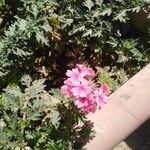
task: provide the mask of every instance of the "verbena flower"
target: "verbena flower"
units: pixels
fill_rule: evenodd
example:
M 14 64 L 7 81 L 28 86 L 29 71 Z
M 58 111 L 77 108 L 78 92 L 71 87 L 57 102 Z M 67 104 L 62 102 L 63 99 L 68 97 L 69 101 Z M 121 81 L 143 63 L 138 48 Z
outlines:
M 106 95 L 110 94 L 111 92 L 111 91 L 110 87 L 106 84 L 102 84 L 101 87 L 101 88 Z
M 71 89 L 71 87 L 67 85 L 63 85 L 61 88 L 62 92 L 64 93 L 69 97 L 73 96 L 72 95 L 72 93 L 70 89 Z
M 92 91 L 91 92 L 92 89 L 90 85 L 87 84 L 89 83 L 84 82 L 80 82 L 80 84 L 76 86 L 74 86 L 71 90 L 72 94 L 76 97 L 82 97 L 80 98 L 84 97 L 88 97 L 88 96 Z
M 75 80 L 79 81 L 82 80 L 83 77 L 85 77 L 85 74 L 81 72 L 80 72 L 78 68 L 74 68 L 76 69 L 68 70 L 67 69 L 66 76 L 67 74 L 68 78 L 69 76 L 72 81 L 74 80 L 75 82 Z
M 68 96 L 69 97 L 74 98 L 74 102 L 77 107 L 78 108 L 85 113 L 87 113 L 95 111 L 97 106 L 99 107 L 103 107 L 104 104 L 108 101 L 108 97 L 106 96 L 110 93 L 110 89 L 108 85 L 106 84 L 102 84 L 98 89 L 96 84 L 93 79 L 95 76 L 95 72 L 92 68 L 79 64 L 77 64 L 76 67 L 71 70 L 67 70 L 66 74 L 68 78 L 64 81 L 64 84 L 61 88 L 62 92 Z
M 93 77 L 95 76 L 95 72 L 92 68 L 84 66 L 85 65 L 77 64 L 77 67 L 81 74 L 86 76 Z
M 97 106 L 102 107 L 103 107 L 106 102 L 107 102 L 108 98 L 101 87 L 98 89 L 96 89 L 95 93 L 94 91 L 95 99 Z
M 79 98 L 75 100 L 75 105 L 82 110 L 82 111 L 86 113 L 93 112 L 95 111 L 96 107 L 96 105 L 94 101 L 93 100 L 93 95 L 89 95 L 88 97 Z

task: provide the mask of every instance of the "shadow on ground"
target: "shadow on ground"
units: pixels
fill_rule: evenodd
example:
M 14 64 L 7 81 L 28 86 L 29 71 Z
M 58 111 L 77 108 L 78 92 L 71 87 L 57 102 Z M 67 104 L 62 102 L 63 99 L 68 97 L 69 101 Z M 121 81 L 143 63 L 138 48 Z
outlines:
M 145 123 L 133 133 L 125 140 L 126 144 L 133 150 L 150 150 L 150 120 Z

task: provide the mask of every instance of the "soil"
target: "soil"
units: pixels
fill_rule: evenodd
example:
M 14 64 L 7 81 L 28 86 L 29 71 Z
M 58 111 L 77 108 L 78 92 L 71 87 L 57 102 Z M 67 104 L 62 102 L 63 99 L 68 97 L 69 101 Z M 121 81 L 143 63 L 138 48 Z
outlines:
M 126 139 L 123 141 L 117 146 L 112 150 L 150 150 L 150 120 L 145 123 L 133 133 Z

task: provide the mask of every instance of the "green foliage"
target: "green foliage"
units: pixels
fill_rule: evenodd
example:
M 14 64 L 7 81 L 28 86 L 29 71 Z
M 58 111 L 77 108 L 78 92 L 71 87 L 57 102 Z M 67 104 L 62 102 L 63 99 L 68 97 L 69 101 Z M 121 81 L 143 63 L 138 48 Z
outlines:
M 77 145 L 78 138 L 83 138 L 81 137 L 87 138 L 91 134 L 91 130 L 85 129 L 84 123 L 86 123 L 86 119 L 82 113 L 75 107 L 72 101 L 65 98 L 59 90 L 55 90 L 51 91 L 51 94 L 44 90 L 45 86 L 43 83 L 46 81 L 42 79 L 33 81 L 30 76 L 26 75 L 21 79 L 21 83 L 20 87 L 17 85 L 10 85 L 5 89 L 0 98 L 0 143 L 0 149 L 33 149 L 38 150 L 42 149 L 67 150 L 69 146 L 71 149 Z M 79 134 L 84 131 L 88 135 Z M 79 124 L 79 119 L 84 125 Z
M 124 83 L 128 80 L 128 77 L 123 69 L 117 70 L 117 68 L 111 68 L 107 66 L 108 67 L 102 68 L 98 67 L 96 68 L 97 70 L 97 82 L 101 84 L 105 84 L 109 85 L 109 86 L 111 90 L 111 91 L 115 91 L 118 88 Z
M 133 37 L 132 33 L 126 36 L 130 31 L 134 33 L 134 31 L 131 26 L 133 21 L 131 16 L 133 16 L 144 10 L 145 2 L 138 0 L 131 1 L 119 0 L 115 1 L 113 0 L 106 2 L 102 0 L 84 0 L 86 1 L 68 0 L 62 1 L 58 0 L 54 1 L 42 0 L 30 0 L 28 1 L 23 0 L 19 1 L 15 1 L 16 5 L 16 11 L 10 22 L 9 26 L 3 22 L 4 29 L 3 36 L 0 40 L 1 42 L 0 51 L 2 55 L 0 57 L 0 76 L 5 75 L 8 71 L 14 67 L 19 70 L 25 62 L 27 68 L 30 67 L 35 69 L 33 56 L 37 55 L 38 51 L 42 52 L 48 50 L 52 55 L 56 57 L 71 49 L 73 47 L 81 49 L 80 56 L 84 55 L 82 50 L 88 51 L 89 55 L 96 52 L 102 55 L 118 55 L 119 57 L 115 58 L 115 65 L 120 65 L 129 73 L 133 73 L 144 65 L 147 61 L 147 55 L 144 51 L 148 52 L 149 43 L 145 39 L 145 43 L 142 42 L 142 36 L 138 35 Z M 133 62 L 131 70 L 126 68 Z M 102 57 L 102 61 L 106 63 L 105 57 Z M 126 63 L 121 61 L 122 58 L 126 59 Z M 8 6 L 12 4 L 9 2 Z M 4 4 L 3 1 L 0 3 Z
M 129 25 L 132 21 L 130 17 L 136 13 L 138 13 L 144 9 L 144 2 L 137 0 L 132 2 L 130 1 L 126 1 L 122 0 L 105 2 L 103 1 L 97 1 L 87 0 L 84 2 L 80 2 L 66 1 L 66 3 L 63 8 L 61 14 L 63 14 L 65 9 L 66 10 L 65 14 L 65 19 L 64 26 L 70 26 L 66 29 L 68 29 L 69 35 L 70 36 L 69 41 L 73 43 L 77 43 L 83 45 L 88 48 L 93 49 L 95 49 L 100 52 L 103 51 L 103 53 L 107 54 L 108 50 L 110 55 L 114 53 L 118 53 L 121 51 L 123 52 L 118 55 L 121 56 L 129 57 L 139 65 L 141 62 L 145 62 L 145 59 L 143 59 L 147 56 L 142 52 L 144 47 L 141 47 L 140 42 L 141 39 L 136 38 L 124 38 L 124 32 L 128 32 L 129 31 L 124 31 Z M 67 24 L 67 23 L 69 19 L 70 24 Z M 125 50 L 130 52 L 124 52 L 124 48 Z M 130 63 L 128 59 L 127 64 Z M 108 46 L 109 50 L 106 48 Z M 128 46 L 126 45 L 128 42 Z
M 108 86 L 109 84 L 109 86 L 112 90 L 116 90 L 117 86 L 117 82 L 114 81 L 110 76 L 110 75 L 106 69 L 98 68 L 97 69 L 98 78 L 97 82 L 101 84 L 102 84 L 106 83 Z
M 141 31 L 136 25 L 135 19 L 140 14 L 146 12 L 146 1 L 136 0 L 132 1 L 126 0 L 112 0 L 108 1 L 100 0 L 10 0 L 0 0 L 0 78 L 0 149 L 52 149 L 56 150 L 63 149 L 81 149 L 83 143 L 80 141 L 85 141 L 90 136 L 91 130 L 90 125 L 82 113 L 76 108 L 72 102 L 68 99 L 58 90 L 52 90 L 48 92 L 52 85 L 56 87 L 61 86 L 65 68 L 70 67 L 79 62 L 89 63 L 93 66 L 97 65 L 101 67 L 98 71 L 98 75 L 99 83 L 107 83 L 114 90 L 127 80 L 128 76 L 132 76 L 136 72 L 142 68 L 148 62 L 150 45 L 149 25 L 146 19 Z M 31 75 L 21 78 L 25 74 Z M 46 77 L 45 81 L 40 78 Z M 87 126 L 80 125 L 81 122 Z M 109 65 L 109 68 L 104 68 Z
M 16 6 L 17 11 L 12 20 L 9 27 L 4 30 L 3 36 L 0 40 L 1 40 L 0 52 L 1 52 L 0 61 L 0 75 L 2 76 L 6 74 L 13 66 L 18 66 L 14 69 L 21 68 L 25 60 L 28 67 L 28 63 L 33 64 L 32 69 L 34 65 L 34 60 L 30 55 L 34 56 L 38 51 L 42 51 L 46 49 L 56 56 L 69 49 L 67 48 L 73 45 L 76 47 L 87 50 L 91 53 L 97 52 L 103 55 L 118 55 L 119 57 L 111 61 L 116 61 L 119 66 L 120 64 L 123 68 L 129 72 L 126 73 L 134 73 L 134 70 L 137 70 L 147 62 L 147 53 L 143 53 L 143 50 L 147 52 L 148 44 L 147 42 L 145 45 L 141 42 L 141 37 L 132 37 L 125 38 L 126 29 L 132 22 L 131 16 L 143 10 L 145 4 L 142 0 L 129 1 L 119 0 L 106 2 L 102 0 L 92 0 L 78 1 L 74 0 L 58 1 L 60 0 L 54 1 L 43 0 L 35 1 L 36 0 L 30 1 L 21 0 L 20 2 L 16 1 L 17 5 Z M 131 62 L 134 62 L 131 70 L 127 69 Z M 107 61 L 104 56 L 103 62 Z M 4 4 L 3 0 L 0 4 Z M 125 62 L 121 60 L 125 60 Z
M 5 5 L 5 0 L 0 0 L 0 8 L 3 8 L 1 7 Z
M 53 16 L 53 10 L 51 10 L 51 3 L 46 3 L 48 4 L 44 7 L 45 2 L 40 2 L 36 3 L 36 1 L 22 1 L 22 2 L 17 9 L 18 9 L 17 15 L 13 16 L 14 22 L 10 24 L 10 26 L 4 31 L 3 38 L 0 39 L 0 54 L 1 52 L 0 61 L 0 75 L 3 75 L 2 69 L 3 67 L 6 71 L 5 66 L 8 65 L 14 67 L 12 66 L 22 67 L 23 60 L 24 61 L 28 61 L 26 60 L 30 58 L 32 61 L 32 57 L 28 57 L 31 55 L 35 53 L 37 49 L 38 49 L 44 46 L 49 46 L 48 33 L 49 35 L 51 31 L 52 33 L 52 28 L 49 23 L 48 21 L 48 17 Z M 50 8 L 47 9 L 48 5 Z M 6 59 L 8 63 L 5 62 Z

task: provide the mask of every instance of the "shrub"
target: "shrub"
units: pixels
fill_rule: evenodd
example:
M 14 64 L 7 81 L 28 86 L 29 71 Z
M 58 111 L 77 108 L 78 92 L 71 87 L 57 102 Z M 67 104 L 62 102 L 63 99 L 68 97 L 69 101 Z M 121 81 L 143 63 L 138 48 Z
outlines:
M 147 17 L 147 5 L 145 1 L 137 0 L 132 1 L 126 0 L 111 0 L 109 1 L 97 0 L 17 0 L 0 0 L 0 66 L 0 107 L 1 111 L 0 116 L 0 149 L 44 149 L 60 149 L 80 149 L 77 145 L 82 146 L 91 132 L 90 124 L 86 119 L 82 112 L 67 98 L 58 90 L 50 90 L 54 87 L 58 87 L 62 86 L 66 69 L 71 68 L 77 63 L 83 63 L 101 67 L 98 70 L 98 80 L 100 84 L 107 83 L 113 90 L 124 82 L 126 78 L 131 76 L 147 63 L 149 58 L 149 28 L 147 20 L 145 18 L 146 23 L 142 25 L 142 30 L 135 26 L 134 18 L 142 13 Z M 84 125 L 78 125 L 80 120 Z M 109 65 L 109 69 L 105 69 Z M 46 78 L 45 82 L 42 78 Z M 30 76 L 23 76 L 27 74 Z
M 35 71 L 39 73 L 41 72 L 41 68 L 44 66 L 48 75 L 42 74 L 42 75 L 46 76 L 50 75 L 53 80 L 53 72 L 65 71 L 58 67 L 61 64 L 66 65 L 70 60 L 67 59 L 69 52 L 74 56 L 70 59 L 74 59 L 73 62 L 86 60 L 92 59 L 95 64 L 100 64 L 101 66 L 110 65 L 124 68 L 128 74 L 132 74 L 141 67 L 148 61 L 149 44 L 147 39 L 150 36 L 147 30 L 143 33 L 139 32 L 133 25 L 133 16 L 144 10 L 146 5 L 142 0 L 127 1 L 121 0 L 105 2 L 106 1 L 92 0 L 78 1 L 70 0 L 60 1 L 38 0 L 40 1 L 32 0 L 27 1 L 23 0 L 14 0 L 15 7 L 12 8 L 13 4 L 7 1 L 2 1 L 1 4 L 3 9 L 2 13 L 2 33 L 3 37 L 1 39 L 0 54 L 0 76 L 5 75 L 9 71 L 27 72 L 30 74 Z M 141 40 L 145 35 L 145 41 Z M 4 14 L 7 14 L 7 20 Z M 66 59 L 66 61 L 61 60 L 59 59 Z M 79 55 L 76 58 L 75 55 Z M 90 60 L 87 62 L 90 63 Z
M 63 150 L 70 149 L 79 149 L 85 144 L 92 134 L 92 127 L 90 123 L 79 109 L 77 109 L 73 102 L 69 99 L 64 96 L 59 90 L 52 90 L 50 93 L 44 90 L 45 86 L 44 84 L 45 80 L 42 79 L 33 81 L 30 76 L 26 75 L 21 79 L 20 86 L 11 84 L 5 89 L 0 98 L 0 149 L 4 149 L 6 150 L 13 149 L 17 150 L 24 149 L 22 150 L 36 149 L 34 150 L 47 149 Z

